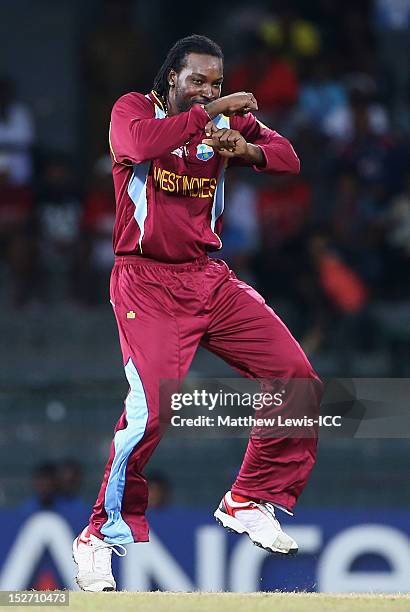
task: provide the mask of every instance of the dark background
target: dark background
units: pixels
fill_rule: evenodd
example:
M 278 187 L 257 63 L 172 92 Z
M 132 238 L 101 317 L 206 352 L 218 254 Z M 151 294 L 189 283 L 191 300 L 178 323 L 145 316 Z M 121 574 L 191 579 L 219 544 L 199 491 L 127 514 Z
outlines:
M 246 171 L 232 172 L 228 182 L 222 254 L 239 276 L 254 285 L 290 327 L 322 377 L 406 377 L 410 371 L 410 166 L 409 3 L 388 0 L 335 3 L 328 0 L 301 2 L 205 3 L 68 0 L 3 0 L 0 9 L 0 351 L 0 505 L 18 504 L 47 481 L 51 500 L 59 487 L 51 466 L 45 467 L 40 478 L 30 480 L 34 466 L 75 457 L 83 476 L 73 483 L 73 494 L 92 500 L 97 492 L 114 425 L 122 409 L 125 386 L 115 326 L 108 300 L 108 279 L 112 263 L 111 232 L 115 209 L 107 141 L 110 108 L 117 97 L 130 90 L 148 92 L 169 47 L 180 37 L 193 33 L 206 34 L 221 44 L 225 54 L 225 91 L 252 90 L 259 101 L 260 119 L 290 139 L 303 163 L 300 177 L 268 177 Z M 346 440 L 323 441 L 315 474 L 300 502 L 306 505 L 380 505 L 380 486 L 383 482 L 382 505 L 409 505 L 409 494 L 401 488 L 408 478 L 408 441 Z M 240 463 L 245 441 L 163 440 L 150 465 L 169 482 L 175 504 L 213 504 L 229 486 Z M 231 376 L 229 366 L 204 352 L 198 352 L 190 376 Z

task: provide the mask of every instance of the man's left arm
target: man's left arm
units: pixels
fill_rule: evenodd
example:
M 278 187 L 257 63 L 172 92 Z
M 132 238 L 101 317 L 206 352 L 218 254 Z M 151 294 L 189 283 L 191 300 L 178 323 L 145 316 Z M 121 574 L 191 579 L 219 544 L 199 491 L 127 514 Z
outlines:
M 267 127 L 257 120 L 253 114 L 249 113 L 244 116 L 230 117 L 230 130 L 221 130 L 212 134 L 215 148 L 225 157 L 229 158 L 229 166 L 247 165 L 252 166 L 257 172 L 298 174 L 300 170 L 300 162 L 292 146 L 288 140 L 273 130 Z M 217 134 L 223 131 L 226 133 L 220 136 L 219 141 L 215 143 Z M 209 140 L 205 140 L 206 144 L 211 144 Z

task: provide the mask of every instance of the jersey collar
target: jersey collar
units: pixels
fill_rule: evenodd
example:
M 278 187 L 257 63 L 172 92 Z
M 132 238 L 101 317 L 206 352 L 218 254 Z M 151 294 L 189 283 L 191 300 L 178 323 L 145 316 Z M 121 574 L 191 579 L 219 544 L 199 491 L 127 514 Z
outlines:
M 151 90 L 150 95 L 155 103 L 160 108 L 167 114 L 167 110 L 161 98 L 155 90 Z

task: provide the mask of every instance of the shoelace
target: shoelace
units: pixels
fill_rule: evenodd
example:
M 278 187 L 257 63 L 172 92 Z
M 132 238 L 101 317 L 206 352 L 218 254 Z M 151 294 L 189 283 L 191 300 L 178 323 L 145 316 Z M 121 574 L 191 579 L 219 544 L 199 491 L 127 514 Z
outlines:
M 281 531 L 281 526 L 275 514 L 275 510 L 274 506 L 270 503 L 268 502 L 264 502 L 266 503 L 256 503 L 257 507 L 269 518 L 274 522 L 276 528 Z
M 93 555 L 93 563 L 95 571 L 104 574 L 109 574 L 111 571 L 111 556 L 113 551 L 117 556 L 122 557 L 126 555 L 127 551 L 125 547 L 119 544 L 110 544 L 102 542 L 101 544 L 93 545 L 94 552 L 99 554 Z M 120 549 L 119 551 L 117 547 Z
M 110 544 L 105 542 L 101 542 L 103 543 L 95 545 L 93 542 L 93 547 L 94 551 L 97 551 L 103 549 L 110 549 L 110 553 L 114 552 L 117 556 L 122 557 L 126 556 L 127 552 L 127 550 L 123 545 L 119 544 Z M 121 550 L 117 550 L 117 546 L 119 549 Z

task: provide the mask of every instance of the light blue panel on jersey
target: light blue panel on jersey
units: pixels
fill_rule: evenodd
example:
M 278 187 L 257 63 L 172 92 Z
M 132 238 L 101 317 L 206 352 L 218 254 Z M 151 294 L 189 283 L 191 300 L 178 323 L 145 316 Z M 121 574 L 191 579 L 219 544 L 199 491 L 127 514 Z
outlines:
M 137 222 L 140 229 L 139 245 L 142 253 L 142 241 L 144 234 L 145 221 L 148 213 L 148 209 L 146 191 L 146 185 L 150 164 L 149 160 L 138 164 L 133 164 L 133 172 L 129 182 L 127 191 L 135 206 L 134 218 Z M 166 117 L 165 113 L 159 106 L 155 105 L 155 117 L 158 119 L 162 119 Z
M 140 231 L 139 243 L 141 248 L 142 240 L 144 233 L 145 220 L 147 216 L 147 206 L 146 185 L 150 163 L 149 161 L 138 164 L 134 164 L 132 175 L 129 182 L 127 191 L 135 206 L 134 217 L 138 224 Z
M 108 517 L 106 522 L 101 529 L 105 541 L 114 544 L 121 544 L 132 543 L 134 539 L 129 525 L 125 522 L 121 514 L 122 501 L 124 492 L 126 471 L 128 459 L 132 451 L 142 438 L 145 431 L 148 419 L 148 405 L 140 376 L 131 359 L 129 359 L 125 367 L 126 376 L 130 386 L 130 390 L 126 399 L 125 404 L 127 427 L 116 432 L 114 438 L 115 453 L 106 489 L 104 506 Z
M 224 190 L 225 172 L 225 168 L 223 168 L 218 178 L 217 185 L 215 192 L 213 204 L 211 214 L 211 228 L 214 233 L 215 230 L 215 225 L 218 218 L 222 213 L 224 209 Z M 229 117 L 222 115 L 218 115 L 213 121 L 218 129 L 226 128 L 230 127 Z
M 162 119 L 166 117 L 166 115 L 165 111 L 160 108 L 156 103 L 155 106 L 155 118 L 160 119 Z
M 216 117 L 212 120 L 218 129 L 226 128 L 230 128 L 230 122 L 229 117 L 221 114 Z
M 214 233 L 215 229 L 215 225 L 218 218 L 222 213 L 224 209 L 224 189 L 225 173 L 225 169 L 223 168 L 217 182 L 211 214 L 211 228 Z

